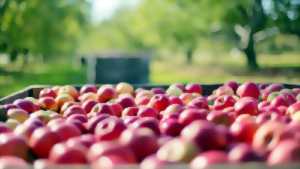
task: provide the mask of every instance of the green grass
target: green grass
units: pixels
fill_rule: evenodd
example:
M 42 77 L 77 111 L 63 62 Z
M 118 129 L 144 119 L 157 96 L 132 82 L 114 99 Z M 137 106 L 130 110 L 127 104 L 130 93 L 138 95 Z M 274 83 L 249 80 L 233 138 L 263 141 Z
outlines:
M 286 53 L 282 55 L 259 55 L 259 61 L 261 68 L 258 72 L 252 72 L 247 70 L 244 65 L 244 58 L 239 56 L 235 57 L 232 57 L 228 55 L 214 55 L 213 57 L 206 53 L 195 57 L 194 63 L 190 65 L 185 64 L 184 58 L 178 56 L 157 58 L 152 61 L 151 68 L 151 74 L 150 78 L 152 83 L 159 84 L 165 83 L 163 84 L 178 82 L 191 82 L 212 83 L 223 82 L 229 80 L 246 81 L 248 80 L 260 82 L 273 82 L 300 83 L 300 53 Z M 10 94 L 32 84 L 50 84 L 54 85 L 69 84 L 82 84 L 86 83 L 86 71 L 84 67 L 75 66 L 70 63 L 62 64 L 53 62 L 48 64 L 32 63 L 24 68 L 26 69 L 21 69 L 11 65 L 0 66 L 0 97 Z
M 248 80 L 260 82 L 277 82 L 296 83 L 300 83 L 300 54 L 294 53 L 279 55 L 274 56 L 266 55 L 260 55 L 259 60 L 261 68 L 260 70 L 255 72 L 249 71 L 245 68 L 244 58 L 242 57 L 233 58 L 229 56 L 223 57 L 209 57 L 197 56 L 194 61 L 193 65 L 189 65 L 185 64 L 183 58 L 175 57 L 171 59 L 164 59 L 160 61 L 156 61 L 153 63 L 151 68 L 152 72 L 151 77 L 151 81 L 158 84 L 161 83 L 184 82 L 191 82 L 212 83 L 223 82 L 229 80 L 246 81 Z

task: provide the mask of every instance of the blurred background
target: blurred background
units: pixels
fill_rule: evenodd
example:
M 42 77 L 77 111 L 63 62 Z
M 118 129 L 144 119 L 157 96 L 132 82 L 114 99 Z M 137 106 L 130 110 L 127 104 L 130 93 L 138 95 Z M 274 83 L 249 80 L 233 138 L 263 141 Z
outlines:
M 0 0 L 0 97 L 21 89 L 31 84 L 69 84 L 102 83 L 114 82 L 123 78 L 132 83 L 144 83 L 163 84 L 177 82 L 189 82 L 212 83 L 223 82 L 229 80 L 246 81 L 300 83 L 300 0 Z

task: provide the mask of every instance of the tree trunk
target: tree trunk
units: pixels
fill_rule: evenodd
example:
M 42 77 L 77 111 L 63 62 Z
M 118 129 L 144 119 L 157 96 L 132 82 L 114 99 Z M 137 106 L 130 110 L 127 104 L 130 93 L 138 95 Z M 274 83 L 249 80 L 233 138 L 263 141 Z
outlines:
M 192 48 L 188 48 L 186 51 L 186 63 L 188 64 L 192 64 L 193 60 L 194 49 Z
M 247 65 L 250 70 L 255 70 L 259 69 L 259 66 L 257 62 L 256 55 L 257 57 L 255 49 L 254 34 L 252 31 L 250 31 L 248 39 L 248 42 L 246 46 L 243 50 L 246 56 L 247 60 Z

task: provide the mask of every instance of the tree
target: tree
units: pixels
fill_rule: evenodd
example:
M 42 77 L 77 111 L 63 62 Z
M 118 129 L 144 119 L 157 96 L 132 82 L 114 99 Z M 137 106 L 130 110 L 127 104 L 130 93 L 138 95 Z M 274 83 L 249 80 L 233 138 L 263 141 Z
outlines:
M 89 6 L 86 0 L 71 0 L 73 1 L 65 0 L 56 1 L 24 0 L 0 0 L 0 44 L 2 51 L 9 54 L 12 61 L 15 60 L 20 53 L 25 54 L 29 52 L 31 55 L 38 56 L 42 56 L 43 58 L 52 57 L 58 55 L 69 55 L 73 53 L 77 46 L 77 41 L 80 35 L 82 29 L 88 20 L 88 12 Z

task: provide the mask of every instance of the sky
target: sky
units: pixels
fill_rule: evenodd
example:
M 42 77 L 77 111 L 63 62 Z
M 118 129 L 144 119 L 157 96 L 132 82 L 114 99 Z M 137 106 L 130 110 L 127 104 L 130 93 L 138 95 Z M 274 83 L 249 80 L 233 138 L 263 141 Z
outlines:
M 125 6 L 129 6 L 129 7 L 137 5 L 140 0 L 92 0 L 92 20 L 95 22 L 99 22 L 108 18 L 112 16 L 120 7 Z

